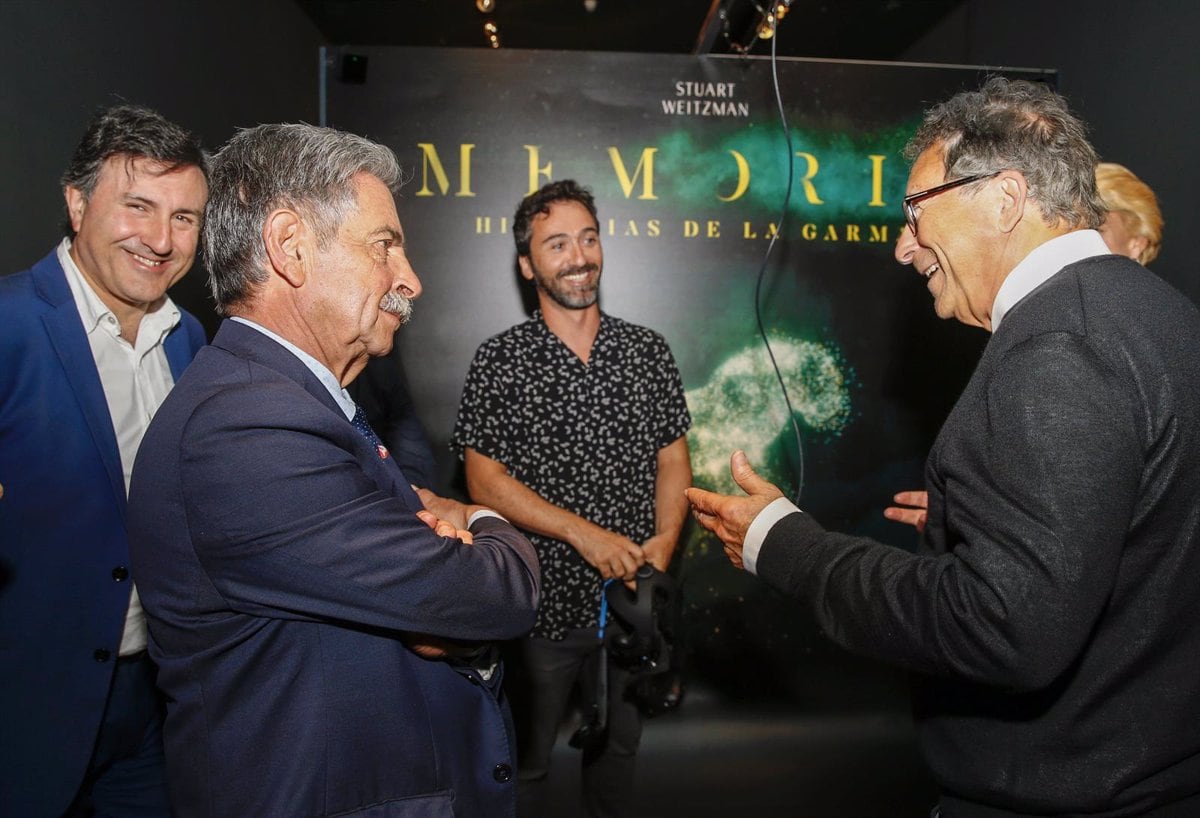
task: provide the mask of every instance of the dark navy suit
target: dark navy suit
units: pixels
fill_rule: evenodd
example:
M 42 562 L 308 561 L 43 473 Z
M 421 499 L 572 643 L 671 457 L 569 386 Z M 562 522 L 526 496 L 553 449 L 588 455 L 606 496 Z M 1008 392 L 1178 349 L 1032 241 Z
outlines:
M 525 633 L 535 619 L 539 577 L 535 553 L 523 536 L 502 520 L 484 517 L 473 525 L 474 545 L 436 536 L 414 513 L 420 506 L 407 478 L 351 425 L 324 386 L 291 352 L 250 327 L 227 321 L 158 411 L 139 452 L 129 499 L 133 562 L 147 579 L 138 585 L 150 625 L 151 653 L 160 666 L 159 682 L 168 698 L 165 740 L 173 806 L 179 818 L 229 816 L 488 816 L 514 815 L 515 747 L 497 673 L 487 682 L 473 669 L 420 658 L 403 643 L 408 631 L 466 640 L 504 639 Z
M 72 800 L 87 770 L 117 659 L 131 588 L 125 519 L 126 497 L 120 456 L 105 396 L 77 307 L 54 251 L 29 270 L 0 278 L 0 482 L 5 488 L 0 503 L 0 698 L 7 712 L 0 734 L 0 813 L 28 818 L 61 815 Z M 176 379 L 205 340 L 200 324 L 186 312 L 181 323 L 167 338 L 164 349 Z

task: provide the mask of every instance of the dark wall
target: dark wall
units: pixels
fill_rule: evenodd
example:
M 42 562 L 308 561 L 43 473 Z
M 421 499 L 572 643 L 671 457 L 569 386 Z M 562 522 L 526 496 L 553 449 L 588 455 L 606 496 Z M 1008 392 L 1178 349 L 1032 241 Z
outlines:
M 62 207 L 58 178 L 92 110 L 120 99 L 147 104 L 199 132 L 208 147 L 218 147 L 238 127 L 269 121 L 317 121 L 317 48 L 322 41 L 318 31 L 292 0 L 257 0 L 243 3 L 218 0 L 105 0 L 3 0 L 0 4 L 0 107 L 6 124 L 0 131 L 0 274 L 24 268 L 45 253 L 57 239 Z M 1164 250 L 1152 267 L 1200 302 L 1200 277 L 1193 274 L 1193 260 L 1199 255 L 1200 163 L 1192 146 L 1200 126 L 1200 76 L 1189 32 L 1200 31 L 1200 5 L 1186 0 L 1135 3 L 1130 0 L 1065 0 L 1061 2 L 968 0 L 903 56 L 906 60 L 1059 68 L 1060 86 L 1093 127 L 1093 138 L 1103 158 L 1128 165 L 1158 192 L 1167 222 Z M 195 311 L 207 312 L 199 267 L 177 289 L 176 298 Z
M 1131 0 L 1066 0 L 1049 4 L 1041 0 L 968 0 L 904 55 L 905 60 L 1054 68 L 1059 69 L 1059 87 L 1091 127 L 1092 139 L 1103 160 L 1123 163 L 1148 183 L 1158 195 L 1166 223 L 1162 253 L 1150 267 L 1200 304 L 1200 277 L 1196 273 L 1196 259 L 1200 254 L 1200 158 L 1195 147 L 1200 126 L 1200 63 L 1196 55 L 1195 33 L 1200 31 L 1200 5 L 1188 0 L 1162 0 L 1152 3 L 1136 3 Z
M 216 149 L 239 127 L 271 121 L 317 121 L 319 32 L 291 0 L 171 0 L 3 0 L 0 4 L 0 106 L 5 124 L 0 131 L 0 218 L 4 239 L 0 244 L 0 274 L 28 268 L 57 242 L 64 211 L 58 180 L 90 116 L 97 108 L 123 100 L 147 105 L 200 134 L 207 149 Z M 205 272 L 197 265 L 172 294 L 212 328 L 213 318 L 204 287 Z

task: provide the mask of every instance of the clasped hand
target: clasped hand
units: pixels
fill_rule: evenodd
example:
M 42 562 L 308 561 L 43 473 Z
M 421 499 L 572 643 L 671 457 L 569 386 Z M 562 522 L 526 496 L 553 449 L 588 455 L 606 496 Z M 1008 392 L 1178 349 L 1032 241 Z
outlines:
M 637 570 L 647 560 L 643 548 L 627 538 L 590 523 L 583 532 L 575 536 L 573 544 L 577 551 L 606 579 L 612 578 L 632 581 Z
M 467 521 L 477 507 L 466 505 L 452 499 L 440 497 L 429 490 L 413 486 L 425 508 L 417 512 L 416 516 L 432 529 L 438 536 L 456 538 L 467 544 L 473 544 L 473 536 L 467 528 Z M 415 653 L 423 658 L 433 660 L 443 660 L 459 654 L 473 651 L 474 647 L 462 645 L 430 634 L 408 633 L 404 637 L 405 644 Z
M 457 538 L 468 544 L 473 544 L 473 536 L 467 528 L 467 522 L 478 506 L 469 506 L 449 498 L 440 497 L 428 489 L 414 487 L 413 487 L 425 508 L 417 513 L 418 518 L 424 522 L 439 536 Z

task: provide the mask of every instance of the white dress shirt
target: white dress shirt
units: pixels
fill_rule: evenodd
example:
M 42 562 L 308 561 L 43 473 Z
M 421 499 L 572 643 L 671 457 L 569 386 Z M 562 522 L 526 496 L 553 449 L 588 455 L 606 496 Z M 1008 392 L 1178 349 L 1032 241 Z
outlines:
M 1032 291 L 1070 264 L 1092 257 L 1111 254 L 1099 233 L 1091 229 L 1074 231 L 1047 241 L 1030 252 L 1006 277 L 995 297 L 991 312 L 992 333 L 997 330 L 1004 316 Z M 784 516 L 802 510 L 786 498 L 779 498 L 761 510 L 749 526 L 743 545 L 742 558 L 745 569 L 756 574 L 757 557 L 769 531 Z
M 71 241 L 64 238 L 57 250 L 57 257 L 62 267 L 82 321 L 105 396 L 117 441 L 127 495 L 136 454 L 151 419 L 175 383 L 162 345 L 169 332 L 179 324 L 182 314 L 169 298 L 157 309 L 143 316 L 134 345 L 121 337 L 119 320 L 103 302 L 79 270 L 69 252 Z M 147 644 L 147 633 L 144 615 L 135 585 L 131 592 L 119 654 L 125 656 L 144 650 Z

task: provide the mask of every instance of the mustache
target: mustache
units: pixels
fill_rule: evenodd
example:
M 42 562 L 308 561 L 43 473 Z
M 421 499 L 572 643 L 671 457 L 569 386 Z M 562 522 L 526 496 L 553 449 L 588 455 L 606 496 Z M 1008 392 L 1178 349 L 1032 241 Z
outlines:
M 413 311 L 413 300 L 392 291 L 388 291 L 381 300 L 380 305 L 381 310 L 392 314 L 399 318 L 402 326 L 405 323 L 411 318 Z
M 555 277 L 560 278 L 580 273 L 594 273 L 599 271 L 599 266 L 593 262 L 586 264 L 567 268 L 559 272 Z

